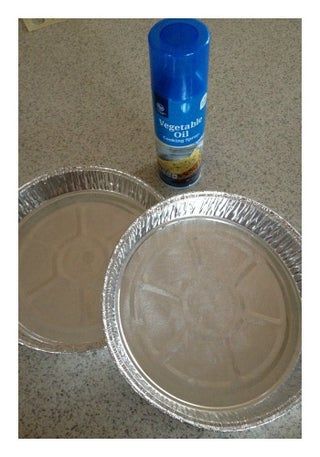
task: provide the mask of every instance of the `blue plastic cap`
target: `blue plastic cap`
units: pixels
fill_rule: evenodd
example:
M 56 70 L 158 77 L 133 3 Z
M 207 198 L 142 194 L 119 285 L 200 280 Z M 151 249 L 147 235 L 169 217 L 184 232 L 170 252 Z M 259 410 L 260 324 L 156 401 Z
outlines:
M 209 55 L 210 34 L 208 29 L 205 24 L 198 20 L 194 19 L 165 19 L 156 23 L 151 29 L 148 36 L 149 46 L 152 88 L 160 95 L 175 99 L 184 99 L 195 95 L 206 90 L 207 86 Z

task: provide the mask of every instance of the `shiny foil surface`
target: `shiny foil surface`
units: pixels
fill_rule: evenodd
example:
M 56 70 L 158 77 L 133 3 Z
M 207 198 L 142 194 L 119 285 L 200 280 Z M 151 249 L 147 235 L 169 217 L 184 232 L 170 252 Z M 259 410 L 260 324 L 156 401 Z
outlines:
M 162 197 L 148 185 L 138 179 L 120 171 L 99 167 L 75 168 L 61 169 L 39 177 L 22 186 L 19 191 L 19 342 L 32 348 L 49 352 L 65 352 L 84 351 L 104 347 L 106 343 L 102 324 L 101 303 L 103 282 L 108 260 L 121 236 L 132 222 L 148 208 L 160 201 Z
M 281 217 L 263 205 L 245 197 L 216 192 L 192 192 L 173 197 L 156 205 L 135 220 L 118 243 L 111 258 L 106 274 L 103 293 L 103 320 L 109 348 L 121 372 L 136 392 L 155 406 L 175 418 L 203 428 L 226 431 L 241 430 L 271 421 L 300 400 L 301 392 L 301 238 L 299 233 Z

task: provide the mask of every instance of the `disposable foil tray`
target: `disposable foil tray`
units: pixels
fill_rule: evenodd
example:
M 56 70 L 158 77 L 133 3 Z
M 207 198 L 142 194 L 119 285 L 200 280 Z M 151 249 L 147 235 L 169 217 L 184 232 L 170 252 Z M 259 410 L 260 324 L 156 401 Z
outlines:
M 213 192 L 197 192 L 179 195 L 158 204 L 136 219 L 120 240 L 111 258 L 105 279 L 103 297 L 104 326 L 110 350 L 121 372 L 136 392 L 156 407 L 176 418 L 203 428 L 228 431 L 246 429 L 272 420 L 282 414 L 300 399 L 300 335 L 301 313 L 300 293 L 301 283 L 301 236 L 281 217 L 261 204 L 244 197 Z
M 131 223 L 148 208 L 161 200 L 160 195 L 142 181 L 119 171 L 98 167 L 63 169 L 40 177 L 21 187 L 19 194 L 19 342 L 32 348 L 52 352 L 63 352 L 82 351 L 99 348 L 105 346 L 105 336 L 103 330 L 101 304 L 103 282 L 108 260 L 118 240 Z

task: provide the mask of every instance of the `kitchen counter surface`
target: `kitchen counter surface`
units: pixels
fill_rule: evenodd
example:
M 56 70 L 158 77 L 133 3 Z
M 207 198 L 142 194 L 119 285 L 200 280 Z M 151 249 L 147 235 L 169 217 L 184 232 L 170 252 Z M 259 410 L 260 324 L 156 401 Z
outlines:
M 146 36 L 154 20 L 67 20 L 30 33 L 19 21 L 19 178 L 21 184 L 39 175 L 63 166 L 98 165 L 119 169 L 144 179 L 166 197 L 178 193 L 160 182 L 156 175 L 148 59 Z M 300 108 L 301 20 L 270 19 L 262 20 L 205 20 L 212 32 L 212 48 L 204 164 L 201 181 L 191 190 L 216 190 L 245 195 L 261 202 L 274 209 L 299 230 L 301 225 L 301 171 Z M 119 372 L 106 349 L 86 353 L 55 355 L 19 347 L 19 437 L 53 437 L 230 438 L 299 438 L 301 434 L 301 405 L 296 406 L 273 422 L 247 431 L 234 433 L 208 432 L 179 422 L 160 412 L 134 393 Z

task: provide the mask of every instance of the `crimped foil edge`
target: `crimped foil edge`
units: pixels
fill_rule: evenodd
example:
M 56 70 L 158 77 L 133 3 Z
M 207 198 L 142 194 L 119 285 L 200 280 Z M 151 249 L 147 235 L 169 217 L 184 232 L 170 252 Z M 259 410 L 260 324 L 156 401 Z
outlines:
M 73 167 L 62 167 L 41 175 L 22 185 L 19 189 L 19 221 L 20 221 L 44 202 L 66 193 L 88 190 L 105 191 L 121 193 L 133 199 L 146 209 L 163 200 L 162 196 L 150 186 L 140 179 L 121 171 L 111 168 L 96 166 L 75 166 Z M 19 323 L 19 344 L 23 345 L 32 349 L 50 353 L 75 352 L 83 352 L 95 350 L 107 346 L 105 339 L 92 343 L 86 343 L 75 345 L 67 344 L 59 342 L 51 343 L 44 341 L 37 335 L 32 334 Z
M 118 290 L 118 283 L 123 265 L 122 259 L 131 254 L 135 239 L 140 239 L 148 230 L 149 224 L 159 226 L 175 217 L 182 217 L 185 211 L 189 216 L 199 214 L 192 206 L 192 200 L 202 197 L 201 211 L 206 211 L 206 215 L 217 217 L 224 217 L 245 227 L 257 235 L 268 244 L 271 249 L 280 257 L 292 276 L 298 289 L 301 294 L 301 236 L 291 225 L 275 212 L 264 205 L 253 200 L 242 196 L 220 192 L 191 192 L 170 198 L 147 211 L 132 224 L 122 237 L 115 249 L 109 263 L 103 290 L 103 320 L 109 348 L 112 355 L 122 374 L 136 392 L 154 406 L 173 417 L 177 419 L 205 429 L 222 431 L 226 432 L 243 430 L 256 427 L 262 424 L 270 422 L 284 414 L 291 407 L 299 403 L 301 398 L 300 377 L 301 356 L 299 355 L 294 368 L 288 378 L 275 390 L 280 394 L 293 384 L 293 392 L 284 400 L 275 406 L 259 414 L 253 414 L 252 408 L 265 402 L 265 397 L 253 406 L 249 405 L 247 417 L 243 414 L 237 418 L 235 412 L 227 409 L 206 411 L 203 409 L 186 406 L 171 399 L 152 386 L 139 372 L 129 358 L 121 338 L 117 320 L 116 297 Z

